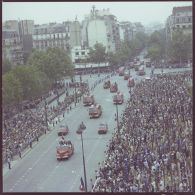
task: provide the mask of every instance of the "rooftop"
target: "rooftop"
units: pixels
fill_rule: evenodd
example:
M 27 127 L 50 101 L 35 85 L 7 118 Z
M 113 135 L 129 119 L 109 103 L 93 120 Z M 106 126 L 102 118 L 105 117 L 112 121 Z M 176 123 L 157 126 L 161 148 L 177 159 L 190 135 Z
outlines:
M 181 7 L 174 7 L 172 11 L 173 16 L 174 15 L 178 12 L 192 12 L 192 6 L 185 6 Z

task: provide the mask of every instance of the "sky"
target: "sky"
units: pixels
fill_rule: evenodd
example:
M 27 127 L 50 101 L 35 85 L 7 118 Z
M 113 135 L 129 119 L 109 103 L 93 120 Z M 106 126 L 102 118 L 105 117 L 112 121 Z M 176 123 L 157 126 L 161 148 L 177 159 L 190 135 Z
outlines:
M 168 16 L 171 15 L 173 7 L 178 6 L 187 6 L 192 5 L 192 1 L 184 1 L 146 2 L 97 2 L 92 2 L 2 2 L 2 21 L 11 20 L 21 20 L 25 19 L 34 20 L 34 24 L 45 24 L 50 22 L 54 22 L 61 23 L 68 20 L 73 21 L 77 17 L 78 21 L 82 21 L 85 15 L 89 14 L 91 9 L 94 4 L 96 9 L 100 10 L 110 8 L 110 13 L 116 16 L 118 21 L 140 22 L 144 25 L 148 25 L 152 23 L 160 23 L 164 24 Z

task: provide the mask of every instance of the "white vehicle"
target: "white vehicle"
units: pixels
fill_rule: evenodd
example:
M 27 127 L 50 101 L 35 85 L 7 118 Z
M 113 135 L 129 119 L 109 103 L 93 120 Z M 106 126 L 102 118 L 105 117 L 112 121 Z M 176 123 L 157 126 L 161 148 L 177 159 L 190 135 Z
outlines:
M 89 108 L 89 113 L 90 119 L 93 118 L 99 118 L 101 116 L 102 112 L 102 110 L 101 105 L 97 104 L 93 105 L 92 104 Z
M 89 95 L 84 95 L 83 100 L 83 105 L 85 106 L 89 106 L 93 104 L 94 104 L 95 100 L 94 101 L 94 96 L 91 94 L 87 94 Z

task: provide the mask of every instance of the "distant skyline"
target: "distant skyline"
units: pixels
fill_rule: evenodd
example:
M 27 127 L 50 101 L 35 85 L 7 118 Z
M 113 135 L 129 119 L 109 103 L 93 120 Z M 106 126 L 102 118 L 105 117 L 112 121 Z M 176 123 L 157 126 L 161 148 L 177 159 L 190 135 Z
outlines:
M 144 25 L 148 25 L 152 23 L 162 23 L 164 24 L 168 16 L 172 14 L 173 7 L 184 6 L 192 6 L 192 1 L 172 1 L 168 2 L 167 1 L 163 2 L 2 2 L 2 21 L 11 20 L 22 20 L 26 19 L 33 20 L 35 24 L 45 24 L 50 22 L 54 22 L 61 23 L 68 20 L 73 21 L 77 18 L 80 22 L 84 20 L 84 16 L 89 14 L 91 10 L 94 4 L 96 9 L 100 10 L 109 8 L 111 14 L 115 15 L 118 21 L 140 22 Z

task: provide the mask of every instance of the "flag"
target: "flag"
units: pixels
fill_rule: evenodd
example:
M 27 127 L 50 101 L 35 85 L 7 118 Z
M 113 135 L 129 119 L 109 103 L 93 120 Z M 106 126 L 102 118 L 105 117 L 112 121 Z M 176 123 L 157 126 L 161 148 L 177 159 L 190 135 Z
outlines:
M 85 191 L 85 188 L 84 183 L 82 177 L 80 179 L 80 189 L 81 191 Z

